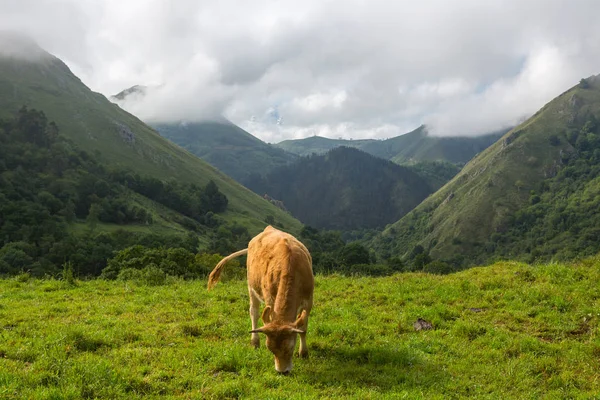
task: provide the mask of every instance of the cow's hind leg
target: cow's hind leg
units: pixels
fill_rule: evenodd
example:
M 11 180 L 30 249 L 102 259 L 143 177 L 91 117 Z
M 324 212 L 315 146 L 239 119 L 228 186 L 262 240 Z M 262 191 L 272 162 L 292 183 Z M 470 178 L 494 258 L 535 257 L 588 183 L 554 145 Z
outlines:
M 260 304 L 260 300 L 253 290 L 249 286 L 250 307 L 249 311 L 252 325 L 252 330 L 258 329 L 258 325 Z M 251 343 L 255 348 L 259 348 L 260 344 L 260 339 L 258 333 L 252 333 L 251 339 Z
M 308 358 L 308 348 L 306 342 L 306 337 L 308 326 L 308 314 L 304 326 L 300 328 L 298 328 L 305 332 L 300 334 L 299 333 L 300 339 L 300 345 L 298 355 L 301 358 Z

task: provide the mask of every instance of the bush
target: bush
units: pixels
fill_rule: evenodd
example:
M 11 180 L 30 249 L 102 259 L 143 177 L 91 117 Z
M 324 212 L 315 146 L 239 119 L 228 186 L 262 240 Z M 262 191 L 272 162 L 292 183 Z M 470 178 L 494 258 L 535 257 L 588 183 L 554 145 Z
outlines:
M 128 269 L 143 270 L 149 266 L 154 265 L 166 275 L 174 276 L 187 279 L 202 278 L 206 276 L 212 269 L 216 263 L 213 264 L 212 260 L 208 261 L 183 248 L 171 248 L 167 249 L 163 248 L 154 249 L 136 245 L 127 248 L 116 253 L 114 257 L 109 260 L 106 268 L 102 271 L 101 278 L 110 280 L 117 279 L 120 275 L 121 271 Z M 222 257 L 218 255 L 209 255 L 209 257 L 216 256 L 219 261 Z M 126 272 L 124 276 L 128 276 L 134 272 Z
M 20 274 L 15 276 L 15 281 L 23 283 L 29 281 L 31 277 L 31 274 L 27 272 L 24 272 Z
M 164 285 L 166 281 L 167 274 L 159 268 L 154 264 L 150 264 L 141 271 L 143 275 L 143 283 L 144 283 L 150 286 L 157 286 Z
M 435 274 L 448 274 L 454 271 L 451 265 L 445 262 L 439 261 L 433 261 L 423 266 L 423 271 L 428 273 Z
M 348 267 L 343 270 L 344 275 L 374 276 L 387 276 L 393 274 L 394 271 L 387 265 L 383 264 L 355 264 L 349 267 Z
M 144 275 L 142 271 L 134 268 L 126 268 L 121 270 L 118 274 L 117 279 L 123 281 L 136 281 L 141 282 L 143 279 Z
M 64 283 L 68 286 L 74 286 L 75 284 L 75 279 L 72 264 L 69 262 L 63 263 L 62 279 Z
M 405 270 L 406 267 L 404 263 L 400 258 L 396 257 L 392 257 L 387 260 L 387 264 L 391 270 L 397 272 Z
M 370 255 L 368 250 L 364 246 L 357 242 L 353 242 L 345 246 L 341 251 L 340 257 L 342 262 L 345 266 L 349 266 L 357 264 L 369 264 L 370 260 Z

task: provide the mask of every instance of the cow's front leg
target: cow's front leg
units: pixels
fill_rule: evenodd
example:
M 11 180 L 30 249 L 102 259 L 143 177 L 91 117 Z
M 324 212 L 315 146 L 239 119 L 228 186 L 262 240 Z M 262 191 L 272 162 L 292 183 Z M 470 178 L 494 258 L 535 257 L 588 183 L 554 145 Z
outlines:
M 299 334 L 300 338 L 300 343 L 299 350 L 298 354 L 300 358 L 308 358 L 308 348 L 306 342 L 306 337 L 308 326 L 308 317 L 307 315 L 306 320 L 304 326 L 300 329 L 305 332 Z
M 249 286 L 250 308 L 249 310 L 250 314 L 251 322 L 252 326 L 252 330 L 258 329 L 259 312 L 260 304 L 260 300 Z M 260 344 L 260 339 L 258 333 L 251 333 L 251 343 L 254 348 L 259 348 Z

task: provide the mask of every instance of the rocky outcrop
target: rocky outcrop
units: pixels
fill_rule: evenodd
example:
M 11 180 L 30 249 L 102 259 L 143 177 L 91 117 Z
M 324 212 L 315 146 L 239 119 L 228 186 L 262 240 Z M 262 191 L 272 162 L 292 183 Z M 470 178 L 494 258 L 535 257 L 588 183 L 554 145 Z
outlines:
M 271 198 L 268 194 L 264 194 L 263 198 L 282 210 L 286 212 L 288 212 L 283 202 L 282 201 Z

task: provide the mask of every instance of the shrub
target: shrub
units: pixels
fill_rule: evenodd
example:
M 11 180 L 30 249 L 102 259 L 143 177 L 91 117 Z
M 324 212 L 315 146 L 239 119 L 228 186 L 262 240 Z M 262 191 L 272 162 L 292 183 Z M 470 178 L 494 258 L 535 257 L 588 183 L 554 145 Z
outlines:
M 167 277 L 166 273 L 159 268 L 154 264 L 150 264 L 141 271 L 143 275 L 143 283 L 144 283 L 150 286 L 157 286 L 164 285 Z
M 121 270 L 118 274 L 117 278 L 118 280 L 127 281 L 136 281 L 141 282 L 143 279 L 144 275 L 141 270 L 140 270 L 133 268 L 126 268 Z
M 375 276 L 386 276 L 390 275 L 394 272 L 388 265 L 382 264 L 355 264 L 351 266 L 344 269 L 343 273 L 347 275 Z
M 454 271 L 451 265 L 445 262 L 441 261 L 433 261 L 423 266 L 423 271 L 428 273 L 435 274 L 448 274 Z
M 27 272 L 24 272 L 20 274 L 15 276 L 15 280 L 18 282 L 22 282 L 23 283 L 29 281 L 30 277 L 31 279 L 31 274 Z
M 71 262 L 67 262 L 63 264 L 62 279 L 65 285 L 70 286 L 75 286 L 76 283 L 75 280 L 73 269 Z

